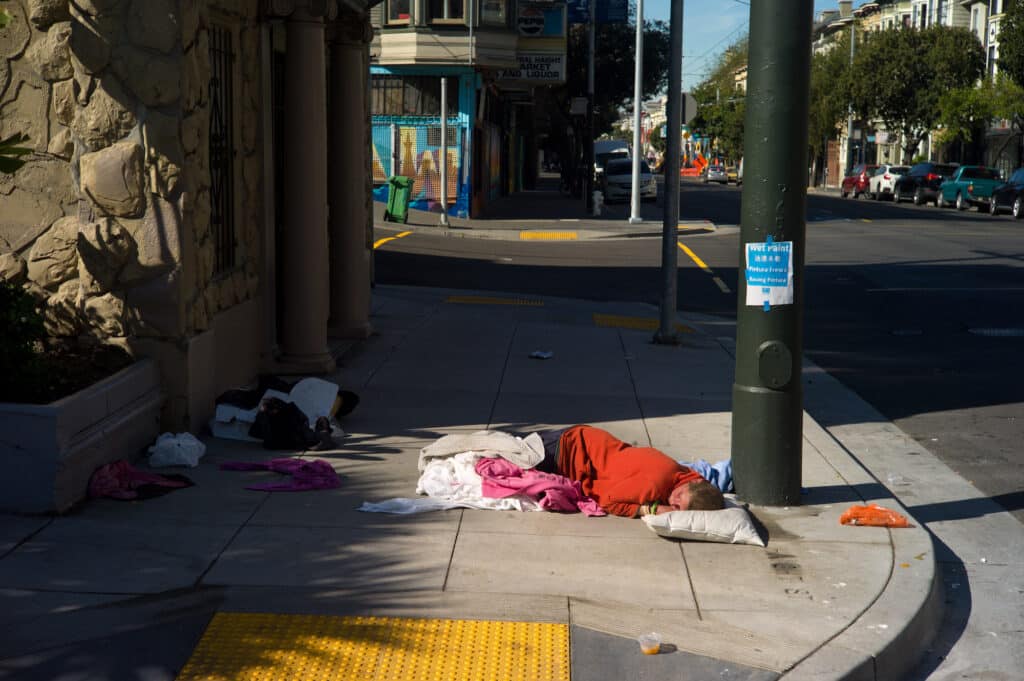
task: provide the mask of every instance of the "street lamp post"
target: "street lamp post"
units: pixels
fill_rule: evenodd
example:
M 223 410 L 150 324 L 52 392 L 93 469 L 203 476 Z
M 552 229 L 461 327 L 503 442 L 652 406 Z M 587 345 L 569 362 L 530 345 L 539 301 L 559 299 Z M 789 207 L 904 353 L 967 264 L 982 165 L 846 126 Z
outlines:
M 800 504 L 803 417 L 801 376 L 804 249 L 805 242 L 807 121 L 809 106 L 810 40 L 814 0 L 759 0 L 750 3 L 749 61 L 750 65 L 749 100 L 758 104 L 747 107 L 745 119 L 745 174 L 742 199 L 739 264 L 745 275 L 739 276 L 731 450 L 736 492 L 749 503 L 776 506 Z
M 640 215 L 640 172 L 642 131 L 641 130 L 641 110 L 643 67 L 643 0 L 637 0 L 636 20 L 634 94 L 634 118 L 633 157 L 631 192 L 631 214 L 629 218 L 629 224 L 641 223 L 642 219 Z
M 680 134 L 682 122 L 682 68 L 684 0 L 671 0 L 670 13 L 670 45 L 667 120 L 666 128 L 667 132 L 666 158 L 663 165 L 665 172 L 665 198 L 663 219 L 662 254 L 663 293 L 661 298 L 659 326 L 653 341 L 660 344 L 677 344 L 678 340 L 674 328 L 677 315 L 678 239 L 678 229 L 680 181 Z

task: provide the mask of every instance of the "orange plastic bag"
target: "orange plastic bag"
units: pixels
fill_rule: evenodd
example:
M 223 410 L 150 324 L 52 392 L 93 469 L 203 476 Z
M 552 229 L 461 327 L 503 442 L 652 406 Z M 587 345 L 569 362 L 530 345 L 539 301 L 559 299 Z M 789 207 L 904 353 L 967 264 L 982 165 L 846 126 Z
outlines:
M 844 525 L 858 525 L 899 528 L 905 528 L 910 526 L 906 517 L 895 511 L 873 504 L 867 506 L 853 505 L 840 516 L 840 523 Z

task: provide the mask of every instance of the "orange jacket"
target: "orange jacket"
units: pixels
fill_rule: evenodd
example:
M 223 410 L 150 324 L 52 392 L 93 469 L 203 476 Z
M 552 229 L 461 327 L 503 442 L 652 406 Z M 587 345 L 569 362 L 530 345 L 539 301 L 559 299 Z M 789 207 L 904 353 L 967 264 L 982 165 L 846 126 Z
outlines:
M 703 479 L 699 474 L 652 447 L 635 447 L 623 442 L 601 429 L 580 424 L 566 430 L 559 442 L 559 473 L 581 482 L 584 493 L 594 498 L 605 511 L 611 514 L 629 517 L 637 517 L 640 505 L 652 502 L 667 503 L 671 491 L 680 483 Z

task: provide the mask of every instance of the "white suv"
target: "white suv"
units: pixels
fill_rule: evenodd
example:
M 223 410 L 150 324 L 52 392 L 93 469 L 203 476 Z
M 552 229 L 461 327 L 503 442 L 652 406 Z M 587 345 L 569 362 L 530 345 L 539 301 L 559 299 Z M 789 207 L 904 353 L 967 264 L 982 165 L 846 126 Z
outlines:
M 869 180 L 869 195 L 877 200 L 882 200 L 885 196 L 892 197 L 896 180 L 903 174 L 909 171 L 909 166 L 881 165 Z

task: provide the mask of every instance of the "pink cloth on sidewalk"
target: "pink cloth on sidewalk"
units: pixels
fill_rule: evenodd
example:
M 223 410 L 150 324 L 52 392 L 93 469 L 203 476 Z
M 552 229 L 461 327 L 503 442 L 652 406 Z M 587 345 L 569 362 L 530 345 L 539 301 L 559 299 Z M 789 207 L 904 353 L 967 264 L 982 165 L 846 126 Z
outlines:
M 151 485 L 170 488 L 180 488 L 190 486 L 189 482 L 171 479 L 161 475 L 140 471 L 124 460 L 118 460 L 102 466 L 93 472 L 88 484 L 88 497 L 93 498 L 106 497 L 123 500 L 137 499 L 139 495 L 138 489 L 146 485 Z
M 541 507 L 548 511 L 575 512 L 579 511 L 588 516 L 602 516 L 606 515 L 595 500 L 585 495 L 579 482 L 557 474 L 522 468 L 502 458 L 481 458 L 476 464 L 475 469 L 482 479 L 482 496 L 492 498 L 502 498 L 518 494 L 523 494 L 538 501 Z
M 324 460 L 305 460 L 293 458 L 277 458 L 266 462 L 225 462 L 220 465 L 221 470 L 249 471 L 256 470 L 267 470 L 292 476 L 290 480 L 249 485 L 245 489 L 259 491 L 305 491 L 337 488 L 342 484 L 334 468 Z

